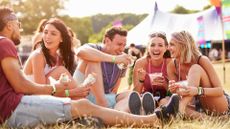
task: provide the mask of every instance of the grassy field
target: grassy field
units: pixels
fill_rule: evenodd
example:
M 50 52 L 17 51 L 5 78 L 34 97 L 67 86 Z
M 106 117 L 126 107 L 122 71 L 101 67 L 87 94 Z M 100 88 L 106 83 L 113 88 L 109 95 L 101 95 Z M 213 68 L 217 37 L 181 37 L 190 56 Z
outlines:
M 176 118 L 172 123 L 161 128 L 166 129 L 186 129 L 184 128 L 189 129 L 229 129 L 230 127 L 230 119 L 228 118 L 220 118 L 212 117 L 214 118 L 210 118 L 203 121 L 193 120 L 181 120 L 180 118 Z M 225 83 L 223 83 L 224 79 L 223 78 L 223 65 L 221 64 L 214 64 L 215 69 L 220 77 L 223 84 L 225 90 L 229 93 L 230 93 L 230 63 L 226 63 L 225 66 L 226 69 L 225 74 L 226 75 L 225 80 L 226 78 Z M 66 129 L 85 128 L 96 128 L 92 126 L 85 126 L 81 124 L 76 123 L 72 123 L 70 124 L 63 124 L 48 126 L 40 126 L 37 128 L 46 129 Z M 127 78 L 124 78 L 122 81 L 122 86 L 124 86 L 120 88 L 119 91 L 122 91 L 127 89 Z M 4 129 L 6 128 L 3 124 L 1 127 L 0 125 L 0 129 Z M 125 127 L 128 128 L 133 128 L 131 127 Z M 117 127 L 113 127 L 111 128 L 115 128 Z

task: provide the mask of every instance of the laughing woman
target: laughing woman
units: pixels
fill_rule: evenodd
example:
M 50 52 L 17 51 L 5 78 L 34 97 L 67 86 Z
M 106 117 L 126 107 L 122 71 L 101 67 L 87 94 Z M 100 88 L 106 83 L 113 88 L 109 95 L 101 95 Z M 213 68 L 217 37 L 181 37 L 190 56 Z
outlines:
M 44 84 L 50 83 L 48 79 L 50 76 L 56 79 L 60 79 L 59 78 L 62 73 L 66 73 L 69 77 L 71 80 L 71 88 L 74 88 L 74 90 L 66 90 L 65 95 L 59 95 L 62 96 L 74 96 L 80 98 L 84 98 L 87 94 L 88 96 L 89 88 L 85 87 L 76 87 L 76 83 L 73 79 L 71 75 L 72 75 L 75 69 L 74 57 L 74 53 L 72 50 L 72 41 L 67 28 L 64 23 L 64 22 L 59 19 L 55 18 L 50 18 L 52 19 L 48 20 L 44 27 L 44 29 L 42 35 L 41 48 L 39 48 L 32 52 L 32 53 L 29 57 L 24 67 L 24 72 L 30 80 L 32 80 L 37 83 Z
M 147 54 L 136 61 L 136 63 L 134 67 L 133 82 L 134 86 L 134 91 L 137 91 L 131 93 L 129 99 L 129 109 L 131 113 L 136 114 L 140 114 L 141 105 L 143 107 L 145 114 L 148 114 L 153 112 L 157 105 L 161 105 L 165 103 L 165 99 L 161 99 L 169 95 L 167 92 L 168 91 L 167 66 L 171 59 L 170 60 L 170 55 L 167 55 L 168 51 L 167 52 L 168 42 L 166 36 L 164 32 L 155 32 L 149 35 L 149 42 L 147 48 Z M 139 95 L 139 93 L 142 98 L 142 103 Z
M 174 93 L 176 92 L 182 96 L 180 104 L 180 112 L 186 115 L 191 118 L 202 118 L 206 115 L 204 113 L 208 114 L 219 115 L 225 114 L 229 112 L 229 97 L 224 91 L 219 78 L 212 64 L 208 58 L 200 53 L 198 47 L 197 47 L 193 38 L 190 33 L 185 31 L 177 32 L 172 34 L 170 43 L 169 44 L 169 48 L 171 55 L 174 59 L 170 63 L 167 68 L 170 81 L 170 85 L 169 87 L 170 91 Z M 184 80 L 186 87 L 177 81 L 183 81 Z M 192 102 L 194 106 L 191 106 Z M 195 98 L 193 102 L 193 98 Z

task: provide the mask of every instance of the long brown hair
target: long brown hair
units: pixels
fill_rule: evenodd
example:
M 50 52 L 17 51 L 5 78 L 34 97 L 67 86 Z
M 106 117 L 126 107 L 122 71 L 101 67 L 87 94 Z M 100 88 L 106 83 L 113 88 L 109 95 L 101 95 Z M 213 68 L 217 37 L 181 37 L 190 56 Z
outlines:
M 74 53 L 72 49 L 72 42 L 71 37 L 68 32 L 68 30 L 66 26 L 63 21 L 57 18 L 52 18 L 47 21 L 46 25 L 49 24 L 53 25 L 56 29 L 60 31 L 63 42 L 59 44 L 59 49 L 60 55 L 63 61 L 63 64 L 68 71 L 72 74 L 74 73 L 75 67 L 74 57 Z M 46 48 L 44 42 L 42 38 L 42 42 L 41 44 L 42 50 L 44 54 L 46 61 L 49 66 L 56 64 L 55 59 L 49 53 L 49 49 Z

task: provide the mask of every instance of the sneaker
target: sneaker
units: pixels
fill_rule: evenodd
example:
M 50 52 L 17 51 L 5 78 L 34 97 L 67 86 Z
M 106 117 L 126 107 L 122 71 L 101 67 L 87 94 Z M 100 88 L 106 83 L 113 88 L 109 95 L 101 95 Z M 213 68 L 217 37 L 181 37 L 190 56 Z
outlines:
M 156 103 L 155 99 L 154 99 L 152 94 L 148 92 L 147 92 L 143 94 L 142 101 L 142 105 L 146 115 L 150 114 L 154 114 L 153 113 L 156 107 Z
M 130 113 L 138 115 L 140 115 L 141 103 L 141 101 L 139 93 L 138 93 L 135 91 L 134 91 L 130 94 L 128 102 L 129 106 Z
M 173 94 L 170 99 L 167 105 L 163 106 L 161 106 L 158 110 L 157 108 L 155 112 L 157 116 L 163 123 L 168 123 L 170 119 L 171 116 L 175 116 L 174 117 L 177 115 L 179 108 L 179 102 L 180 98 L 177 94 Z

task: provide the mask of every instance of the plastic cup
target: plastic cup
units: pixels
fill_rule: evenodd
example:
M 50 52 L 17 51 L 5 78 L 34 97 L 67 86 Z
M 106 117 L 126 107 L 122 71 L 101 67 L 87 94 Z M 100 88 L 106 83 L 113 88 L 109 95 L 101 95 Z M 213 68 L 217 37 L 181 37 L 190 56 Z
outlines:
M 188 81 L 186 80 L 182 80 L 184 81 L 179 81 L 175 83 L 179 85 L 181 86 L 186 87 L 188 86 Z M 182 88 L 179 88 L 179 91 L 184 91 L 186 89 Z

